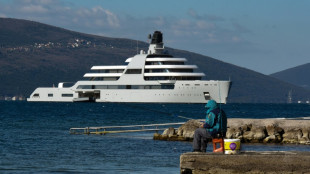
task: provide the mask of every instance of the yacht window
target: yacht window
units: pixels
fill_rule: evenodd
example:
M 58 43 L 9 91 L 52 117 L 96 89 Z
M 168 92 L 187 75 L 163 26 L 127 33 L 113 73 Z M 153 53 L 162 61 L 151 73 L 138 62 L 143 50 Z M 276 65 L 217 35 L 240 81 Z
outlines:
M 152 84 L 151 89 L 161 89 L 161 86 L 159 85 L 153 85 Z
M 144 89 L 144 85 L 132 85 L 132 89 Z
M 93 77 L 89 78 L 84 78 L 86 79 L 82 81 L 116 81 L 120 78 L 118 77 Z
M 117 85 L 108 85 L 108 89 L 119 89 L 119 86 Z
M 125 89 L 128 88 L 126 87 L 131 85 L 129 85 L 119 85 L 115 86 L 118 87 L 115 89 Z M 113 89 L 114 89 L 114 88 L 113 87 Z M 130 88 L 129 87 L 129 89 L 130 89 Z
M 175 86 L 173 85 L 79 85 L 77 89 L 174 89 Z M 73 94 L 64 94 L 61 96 L 66 97 L 73 97 Z M 67 95 L 72 95 L 70 96 L 65 96 Z
M 164 61 L 160 62 L 156 61 L 150 61 L 149 63 L 149 61 L 144 64 L 146 65 L 184 65 L 184 62 L 170 61 Z
M 32 96 L 34 97 L 39 97 L 39 93 L 37 93 Z
M 80 85 L 76 88 L 79 89 L 91 89 L 92 87 L 92 85 Z
M 126 73 L 124 74 L 141 74 L 142 73 L 142 69 L 127 69 Z
M 204 92 L 205 101 L 206 100 L 210 100 L 211 98 L 210 93 L 208 92 Z
M 174 56 L 167 54 L 151 54 L 146 57 L 148 58 L 156 58 L 160 57 L 167 58 L 171 58 Z
M 49 97 L 53 97 L 53 94 L 49 93 L 48 96 Z
M 105 77 L 101 79 L 104 81 L 116 81 L 120 78 L 118 77 Z
M 110 70 L 106 73 L 115 73 L 119 72 L 115 69 L 116 70 Z
M 73 94 L 62 94 L 62 97 L 73 97 Z
M 107 85 L 95 85 L 95 89 L 107 89 Z
M 174 89 L 174 85 L 162 85 L 162 89 Z

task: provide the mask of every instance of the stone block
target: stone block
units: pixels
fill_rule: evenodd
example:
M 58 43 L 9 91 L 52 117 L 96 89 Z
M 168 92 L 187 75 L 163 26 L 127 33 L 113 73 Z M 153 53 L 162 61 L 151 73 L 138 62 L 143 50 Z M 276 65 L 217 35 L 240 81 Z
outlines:
M 259 126 L 261 127 L 251 127 L 253 128 L 249 131 L 244 132 L 243 136 L 243 140 L 246 142 L 250 142 L 255 143 L 262 142 L 266 137 L 266 127 L 265 127 Z
M 209 174 L 218 173 L 222 174 L 231 173 L 241 173 L 252 174 L 256 173 L 269 174 L 280 174 L 303 173 L 310 173 L 310 167 L 309 169 L 310 159 L 310 152 L 242 152 L 236 155 L 229 155 L 214 153 L 202 153 L 192 152 L 180 155 L 180 174 Z
M 300 139 L 303 137 L 302 130 L 299 128 L 296 128 L 292 129 L 286 130 L 284 134 L 283 135 L 283 143 L 294 143 L 298 144 Z

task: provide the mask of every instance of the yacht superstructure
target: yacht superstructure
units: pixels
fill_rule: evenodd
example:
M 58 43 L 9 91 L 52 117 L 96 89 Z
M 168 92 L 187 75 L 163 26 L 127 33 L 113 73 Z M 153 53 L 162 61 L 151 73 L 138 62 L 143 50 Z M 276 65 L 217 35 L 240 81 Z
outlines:
M 125 61 L 128 65 L 116 66 L 93 66 L 90 73 L 85 73 L 84 78 L 88 78 L 88 80 L 79 81 L 70 87 L 64 87 L 64 83 L 59 83 L 58 87 L 48 88 L 37 88 L 26 101 L 64 102 L 92 101 L 97 102 L 127 102 L 150 103 L 205 103 L 212 98 L 219 103 L 226 103 L 230 88 L 231 81 L 201 80 L 206 74 L 193 71 L 198 68 L 196 65 L 186 65 L 187 58 L 176 58 L 164 52 L 163 37 L 161 31 L 155 31 L 152 37 L 150 36 L 151 40 L 147 54 L 143 51 L 133 57 L 129 58 Z

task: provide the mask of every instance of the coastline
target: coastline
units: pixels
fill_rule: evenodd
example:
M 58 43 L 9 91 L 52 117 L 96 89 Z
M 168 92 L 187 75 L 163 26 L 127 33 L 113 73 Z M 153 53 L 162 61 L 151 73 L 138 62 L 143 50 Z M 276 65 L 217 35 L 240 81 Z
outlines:
M 242 143 L 270 143 L 297 144 L 301 144 L 310 145 L 310 119 L 250 119 L 232 118 L 234 119 L 228 119 L 228 127 L 226 135 L 226 139 L 240 139 Z M 184 124 L 177 129 L 173 128 L 169 128 L 165 130 L 162 134 L 155 133 L 153 137 L 154 140 L 181 141 L 192 141 L 193 139 L 194 132 L 199 126 L 201 120 L 189 120 Z

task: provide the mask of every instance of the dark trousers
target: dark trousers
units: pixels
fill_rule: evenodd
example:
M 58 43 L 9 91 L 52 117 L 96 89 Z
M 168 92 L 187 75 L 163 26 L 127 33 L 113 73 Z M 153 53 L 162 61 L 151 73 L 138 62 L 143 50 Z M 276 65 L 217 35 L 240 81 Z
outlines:
M 193 143 L 193 147 L 194 151 L 197 151 L 206 152 L 207 142 L 208 144 L 208 139 L 212 138 L 211 137 L 211 136 L 207 131 L 205 128 L 199 128 L 195 130 Z

